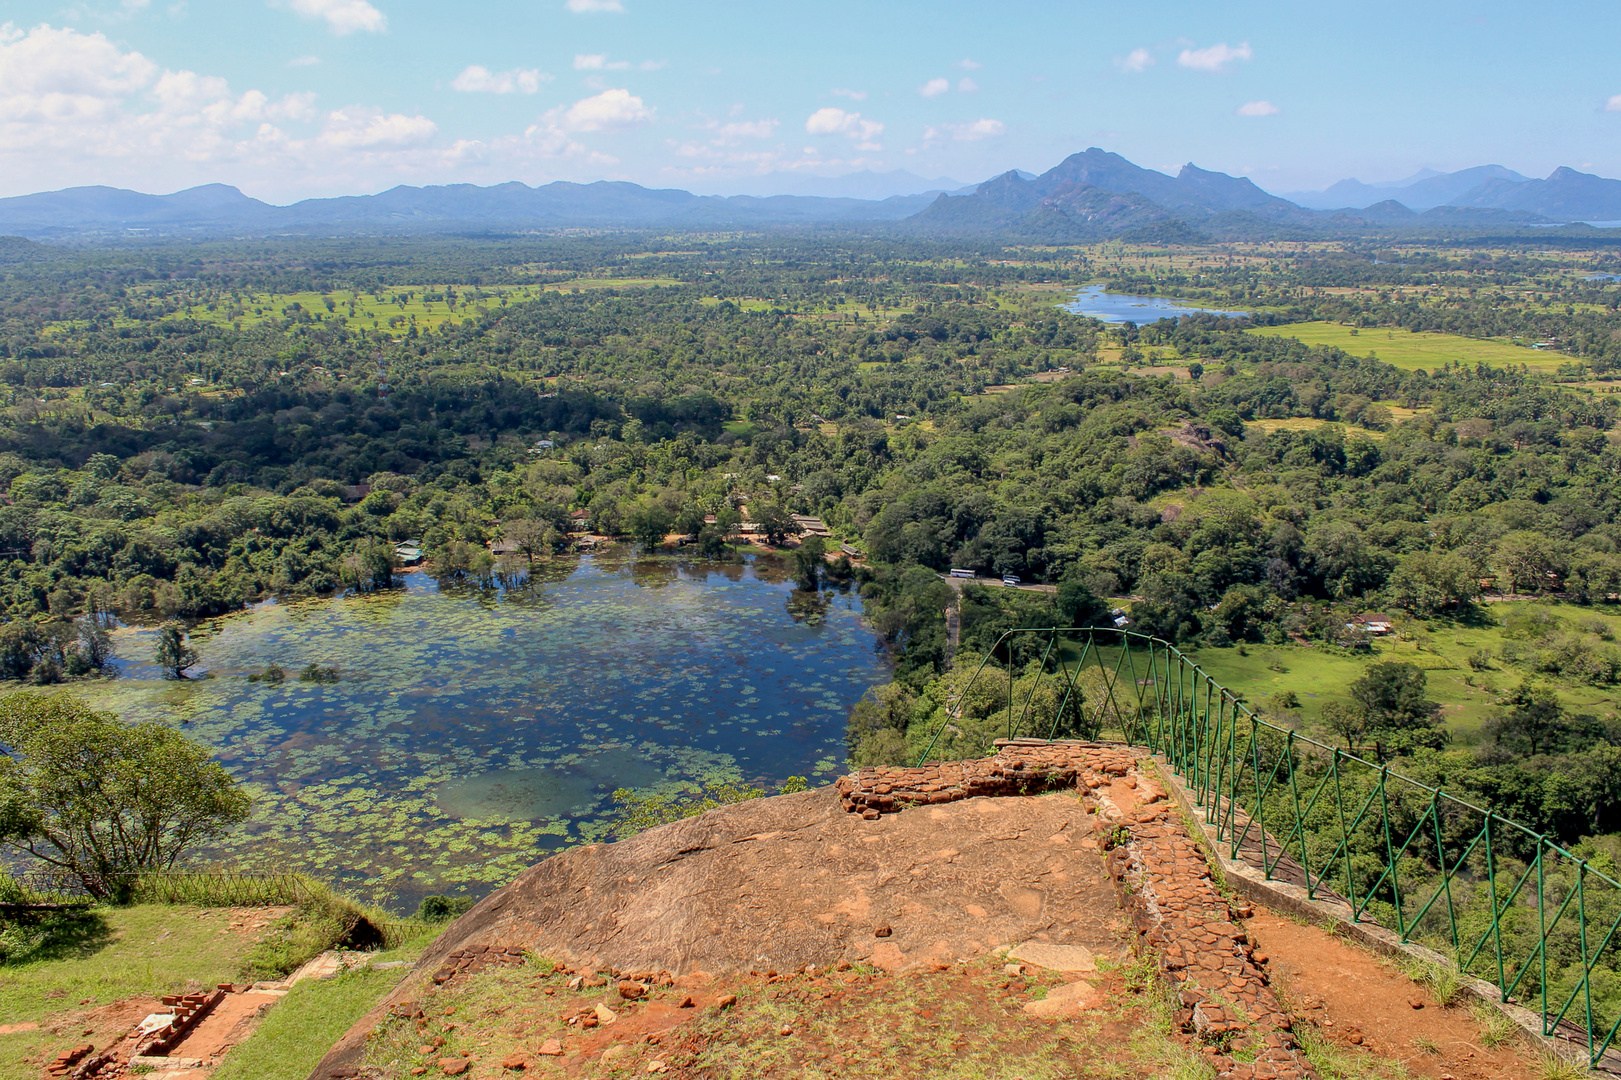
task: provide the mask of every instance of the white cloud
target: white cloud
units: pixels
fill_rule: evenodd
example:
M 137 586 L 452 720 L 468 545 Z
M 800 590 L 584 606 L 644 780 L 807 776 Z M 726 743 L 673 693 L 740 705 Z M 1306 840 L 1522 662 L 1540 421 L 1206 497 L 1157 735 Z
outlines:
M 572 12 L 579 13 L 623 13 L 625 9 L 621 0 L 567 0 L 567 9 Z
M 978 84 L 971 78 L 965 77 L 960 79 L 957 85 L 958 92 L 967 93 L 977 92 L 980 88 Z
M 805 130 L 812 135 L 824 135 L 841 134 L 856 142 L 858 149 L 874 151 L 883 149 L 875 140 L 884 131 L 884 125 L 880 122 L 864 119 L 859 112 L 850 112 L 834 107 L 824 107 L 811 114 L 805 124 Z
M 833 96 L 842 97 L 857 101 L 865 100 L 868 96 L 868 92 L 842 88 L 835 88 L 830 91 Z
M 328 113 L 326 125 L 318 140 L 328 146 L 340 148 L 396 148 L 416 145 L 432 137 L 438 129 L 432 120 L 420 115 L 386 114 L 379 109 L 363 106 L 353 106 Z
M 1177 62 L 1180 66 L 1194 70 L 1216 73 L 1224 72 L 1235 62 L 1252 60 L 1252 50 L 1247 41 L 1234 48 L 1222 42 L 1203 49 L 1185 49 L 1179 54 Z
M 1615 112 L 1621 112 L 1621 94 L 1610 97 L 1604 107 L 1604 111 Z
M 956 66 L 965 70 L 977 70 L 983 67 L 981 63 L 969 58 L 965 58 L 957 62 Z
M 306 55 L 289 60 L 287 66 L 295 68 L 314 66 L 321 62 L 319 57 L 314 55 Z
M 379 33 L 387 29 L 387 20 L 383 13 L 366 0 L 289 0 L 289 6 L 296 12 L 307 17 L 324 19 L 333 33 L 341 36 L 356 31 Z
M 463 92 L 505 94 L 519 92 L 530 94 L 537 93 L 542 83 L 551 81 L 552 77 L 535 69 L 516 69 L 504 72 L 492 72 L 480 65 L 470 65 L 451 82 L 452 89 Z
M 0 114 L 9 124 L 32 117 L 70 120 L 106 116 L 120 98 L 149 84 L 160 72 L 157 66 L 137 52 L 125 53 L 100 33 L 85 35 L 69 29 L 56 29 L 44 24 L 24 34 L 9 23 L 0 26 Z
M 734 141 L 744 138 L 770 138 L 781 122 L 773 120 L 744 121 L 727 123 L 716 129 L 717 142 L 724 141 Z
M 1147 48 L 1140 47 L 1134 49 L 1124 57 L 1117 58 L 1116 65 L 1120 70 L 1129 73 L 1141 73 L 1156 63 L 1155 59 Z
M 1266 100 L 1250 101 L 1242 105 L 1235 111 L 1237 115 L 1248 117 L 1263 117 L 1277 115 L 1281 110 L 1270 102 Z
M 542 120 L 549 126 L 568 133 L 622 130 L 642 126 L 652 121 L 653 115 L 641 99 L 625 89 L 610 89 L 580 100 L 569 106 L 560 106 L 547 112 Z
M 428 117 L 390 113 L 362 104 L 320 114 L 312 92 L 289 93 L 275 100 L 256 88 L 237 94 L 223 77 L 193 71 L 163 69 L 137 52 L 122 49 L 102 36 L 40 26 L 24 31 L 0 24 L 0 179 L 6 194 L 84 183 L 112 183 L 157 192 L 217 180 L 300 187 L 336 185 L 340 191 L 439 167 L 444 153 L 428 145 L 438 130 Z
M 618 159 L 590 151 L 572 136 L 581 133 L 624 130 L 645 125 L 652 121 L 653 113 L 640 98 L 623 89 L 609 89 L 566 106 L 558 106 L 546 112 L 523 134 L 528 147 L 544 157 L 578 157 L 600 164 L 614 164 Z
M 1006 125 L 1001 121 L 990 118 L 982 118 L 974 121 L 963 123 L 949 123 L 929 127 L 925 130 L 923 138 L 925 145 L 935 145 L 948 138 L 955 141 L 970 142 L 1003 135 L 1006 131 Z
M 938 77 L 929 80 L 918 88 L 918 92 L 922 97 L 931 98 L 947 93 L 950 89 L 950 81 L 942 77 Z
M 606 54 L 576 54 L 573 63 L 574 70 L 626 70 L 632 66 L 630 62 L 621 60 L 615 61 L 609 61 Z M 654 70 L 663 66 L 662 62 L 647 61 L 640 65 L 642 70 Z

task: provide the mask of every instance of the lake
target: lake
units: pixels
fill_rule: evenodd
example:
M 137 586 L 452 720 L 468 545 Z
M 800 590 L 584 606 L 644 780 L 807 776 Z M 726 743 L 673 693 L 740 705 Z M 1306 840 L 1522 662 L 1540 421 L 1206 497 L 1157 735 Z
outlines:
M 1187 306 L 1187 302 L 1178 302 L 1164 297 L 1109 293 L 1105 292 L 1102 286 L 1093 286 L 1079 291 L 1071 303 L 1064 305 L 1067 310 L 1108 323 L 1122 323 L 1128 321 L 1141 324 L 1187 315 L 1208 314 L 1238 317 L 1248 316 L 1249 312 Z
M 740 780 L 774 786 L 792 774 L 825 784 L 844 772 L 844 724 L 851 705 L 871 686 L 888 681 L 891 670 L 852 593 L 797 593 L 774 556 L 727 564 L 608 553 L 541 565 L 534 581 L 514 589 L 443 588 L 421 572 L 406 576 L 404 588 L 377 595 L 262 605 L 197 626 L 191 637 L 207 676 L 170 683 L 150 662 L 156 632 L 128 627 L 114 631 L 119 677 L 76 685 L 94 704 L 126 717 L 175 723 L 210 747 L 256 798 L 252 819 L 230 842 L 190 860 L 227 862 L 249 870 L 300 869 L 406 911 L 428 892 L 485 893 L 560 846 L 606 838 L 614 788 L 675 791 L 691 781 Z M 328 684 L 297 682 L 296 673 L 311 662 L 336 667 L 340 681 Z M 278 685 L 247 678 L 273 662 L 287 671 Z

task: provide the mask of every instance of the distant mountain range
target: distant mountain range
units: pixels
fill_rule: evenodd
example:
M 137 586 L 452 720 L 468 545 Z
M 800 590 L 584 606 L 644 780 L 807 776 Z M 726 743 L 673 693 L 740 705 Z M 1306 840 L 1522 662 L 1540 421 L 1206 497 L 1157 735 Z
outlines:
M 558 182 L 535 188 L 516 182 L 494 185 L 400 186 L 375 195 L 305 200 L 288 206 L 276 206 L 248 197 L 232 186 L 214 184 L 162 196 L 106 187 L 85 187 L 0 199 L 0 232 L 41 239 L 91 234 L 203 234 L 323 231 L 369 233 L 534 229 L 569 227 L 738 227 L 830 222 L 893 222 L 916 213 L 931 201 L 928 195 L 897 196 L 878 200 L 789 196 L 699 196 L 677 189 L 650 189 L 632 183 L 607 181 L 588 184 Z
M 1515 226 L 1621 220 L 1621 182 L 1563 168 L 1538 181 L 1493 164 L 1455 173 L 1425 173 L 1389 185 L 1345 180 L 1321 192 L 1274 196 L 1244 178 L 1184 165 L 1175 177 L 1135 165 L 1119 155 L 1092 147 L 1040 175 L 1014 170 L 968 188 L 942 177 L 931 181 L 907 172 L 859 173 L 823 181 L 808 177 L 794 194 L 709 196 L 619 182 L 397 187 L 378 194 L 307 200 L 281 207 L 248 197 L 234 187 L 214 183 L 162 196 L 108 187 L 85 187 L 0 199 L 0 233 L 38 240 L 90 240 L 147 236 L 241 236 L 285 233 L 358 234 L 545 230 L 570 227 L 699 229 L 807 225 L 870 225 L 929 234 L 1076 241 L 1116 236 L 1166 241 L 1212 238 L 1286 238 L 1373 230 Z
M 1285 197 L 1304 207 L 1323 210 L 1372 208 L 1376 204 L 1392 200 L 1409 210 L 1422 212 L 1441 207 L 1488 209 L 1535 214 L 1552 221 L 1621 221 L 1621 180 L 1607 179 L 1562 166 L 1540 181 L 1498 165 L 1486 165 L 1450 173 L 1426 172 L 1404 181 L 1367 185 L 1355 179 L 1343 180 L 1320 192 L 1288 192 Z

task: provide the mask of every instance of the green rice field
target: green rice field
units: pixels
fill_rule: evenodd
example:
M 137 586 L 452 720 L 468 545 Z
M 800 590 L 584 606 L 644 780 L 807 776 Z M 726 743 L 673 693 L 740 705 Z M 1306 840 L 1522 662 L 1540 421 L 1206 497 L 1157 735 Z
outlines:
M 1432 332 L 1414 333 L 1398 328 L 1357 328 L 1330 322 L 1308 322 L 1254 329 L 1248 332 L 1263 336 L 1295 338 L 1311 346 L 1333 346 L 1359 357 L 1373 356 L 1402 370 L 1435 370 L 1447 363 L 1464 364 L 1486 363 L 1495 366 L 1524 364 L 1533 371 L 1552 373 L 1562 364 L 1571 362 L 1569 357 L 1556 352 L 1544 352 L 1495 340 L 1485 340 Z

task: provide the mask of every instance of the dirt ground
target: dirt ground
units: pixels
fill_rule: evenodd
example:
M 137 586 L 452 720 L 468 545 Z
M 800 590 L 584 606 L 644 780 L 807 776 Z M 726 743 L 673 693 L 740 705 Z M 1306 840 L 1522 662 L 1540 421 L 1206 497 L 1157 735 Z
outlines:
M 281 995 L 269 992 L 248 990 L 241 993 L 228 994 L 167 1056 L 179 1059 L 200 1058 L 204 1064 L 201 1068 L 176 1070 L 167 1073 L 167 1080 L 204 1080 L 232 1048 L 250 1036 L 266 1011 L 278 1002 Z
M 1331 1044 L 1399 1062 L 1412 1074 L 1437 1080 L 1535 1080 L 1539 1073 L 1518 1041 L 1493 1049 L 1484 1044 L 1481 1027 L 1464 1004 L 1443 1009 L 1430 993 L 1386 960 L 1330 932 L 1259 908 L 1245 926 L 1267 957 L 1272 984 L 1294 1013 L 1297 1026 L 1312 1024 Z
M 374 1078 L 454 1075 L 483 1080 L 520 1075 L 539 1077 L 659 1076 L 688 1078 L 888 1080 L 901 1075 L 938 1080 L 1055 1080 L 1079 1076 L 1109 1080 L 1172 1075 L 1193 1065 L 1192 1055 L 1152 1017 L 1163 1007 L 1131 968 L 1089 974 L 1086 981 L 1097 990 L 1085 1007 L 1047 1018 L 1027 1008 L 1075 984 L 1075 975 L 1032 968 L 1011 975 L 999 957 L 895 973 L 858 965 L 850 969 L 720 978 L 690 974 L 636 1002 L 624 999 L 616 986 L 569 988 L 567 976 L 530 968 L 490 970 L 435 989 L 417 1002 L 421 1016 L 392 1017 L 377 1035 L 361 1075 Z
M 79 1044 L 90 1043 L 100 1051 L 120 1043 L 147 1015 L 168 1011 L 156 995 L 136 995 L 98 1005 L 93 997 L 69 1002 L 62 991 L 46 991 L 45 997 L 62 996 L 65 1007 L 39 1021 L 0 1026 L 0 1034 L 39 1031 L 43 1036 L 27 1057 L 14 1064 L 43 1067 L 59 1053 Z M 220 908 L 189 911 L 185 917 L 218 927 L 217 933 L 254 941 L 284 915 L 293 910 L 289 906 Z M 217 1023 L 213 1015 L 204 1021 L 187 1042 L 205 1035 L 204 1047 Z M 170 987 L 170 993 L 202 992 L 214 988 L 192 983 Z M 244 1025 L 229 1042 L 240 1042 L 251 1029 Z M 189 1046 L 177 1054 L 208 1057 L 209 1053 L 198 1053 Z M 226 1031 L 237 1028 L 242 1017 L 234 1017 Z M 225 1000 L 233 1006 L 242 996 L 233 995 Z M 266 994 L 257 1000 L 271 1000 Z

